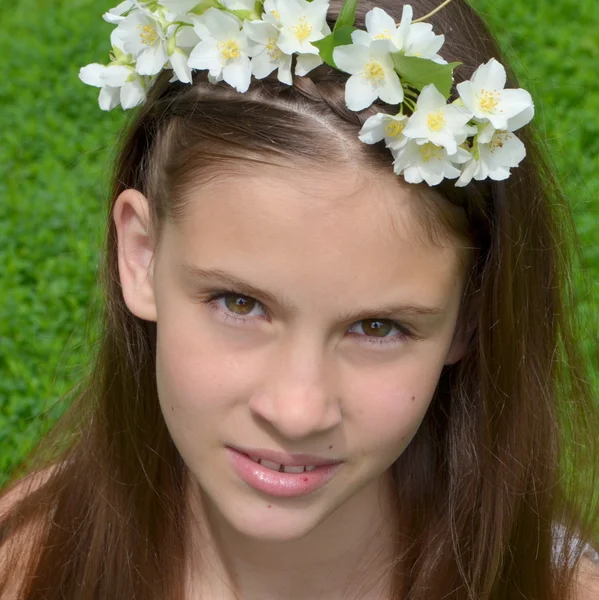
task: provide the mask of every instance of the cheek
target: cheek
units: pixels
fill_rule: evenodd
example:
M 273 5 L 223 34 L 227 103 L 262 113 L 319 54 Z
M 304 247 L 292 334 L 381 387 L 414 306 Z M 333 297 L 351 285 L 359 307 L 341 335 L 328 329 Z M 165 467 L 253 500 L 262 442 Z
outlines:
M 427 411 L 433 396 L 443 365 L 442 359 L 431 358 L 429 354 L 428 360 L 412 358 L 368 373 L 357 371 L 349 380 L 347 389 L 352 391 L 347 397 L 348 405 L 347 415 L 352 419 L 352 426 L 357 428 L 356 434 L 363 437 L 364 444 L 371 450 L 379 450 L 392 461 L 404 450 L 416 433 Z

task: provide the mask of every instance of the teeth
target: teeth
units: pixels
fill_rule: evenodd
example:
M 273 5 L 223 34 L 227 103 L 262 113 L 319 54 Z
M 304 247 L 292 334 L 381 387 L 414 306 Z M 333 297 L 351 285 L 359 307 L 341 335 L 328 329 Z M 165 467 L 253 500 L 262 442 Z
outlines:
M 279 471 L 281 466 L 280 464 L 266 460 L 262 459 L 261 461 L 260 459 L 260 464 L 270 469 L 275 471 Z
M 284 472 L 291 473 L 300 473 L 304 472 L 304 466 L 286 466 L 283 468 Z
M 301 473 L 305 471 L 312 471 L 316 469 L 316 466 L 284 466 L 280 464 L 270 461 L 264 459 L 260 459 L 256 456 L 250 455 L 251 460 L 257 463 L 261 464 L 271 470 L 279 472 L 296 473 Z

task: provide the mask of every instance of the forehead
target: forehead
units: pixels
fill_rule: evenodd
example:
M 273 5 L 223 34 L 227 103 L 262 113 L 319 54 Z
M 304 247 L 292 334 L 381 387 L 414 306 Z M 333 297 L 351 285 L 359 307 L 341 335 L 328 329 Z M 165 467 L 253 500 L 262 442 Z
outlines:
M 418 213 L 418 196 L 412 193 L 407 185 L 400 185 L 391 169 L 389 173 L 363 172 L 352 167 L 310 169 L 263 166 L 249 171 L 217 176 L 190 189 L 184 218 L 175 225 L 166 225 L 164 242 L 174 254 L 172 259 L 209 268 L 219 268 L 275 286 L 303 283 L 305 287 L 314 284 L 325 294 L 340 289 L 362 294 L 367 290 L 382 290 L 391 284 L 403 286 L 437 301 L 454 288 L 460 276 L 458 251 L 450 241 L 443 245 L 433 244 L 423 229 Z

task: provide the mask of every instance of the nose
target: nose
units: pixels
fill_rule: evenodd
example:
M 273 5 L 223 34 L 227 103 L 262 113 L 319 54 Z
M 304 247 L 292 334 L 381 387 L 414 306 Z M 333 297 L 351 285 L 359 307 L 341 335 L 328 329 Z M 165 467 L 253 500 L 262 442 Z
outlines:
M 332 429 L 340 423 L 342 418 L 340 400 L 337 396 L 334 375 L 327 366 L 322 345 L 305 335 L 302 340 L 289 341 L 285 347 L 277 346 L 264 368 L 265 374 L 250 400 L 249 407 L 254 415 L 266 421 L 277 430 L 280 436 L 290 440 L 300 440 Z

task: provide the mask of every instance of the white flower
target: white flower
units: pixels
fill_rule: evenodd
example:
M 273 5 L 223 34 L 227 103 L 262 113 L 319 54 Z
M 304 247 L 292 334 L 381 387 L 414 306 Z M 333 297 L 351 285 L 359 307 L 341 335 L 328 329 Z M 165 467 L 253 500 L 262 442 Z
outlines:
M 409 140 L 402 134 L 408 120 L 408 116 L 402 114 L 392 115 L 384 113 L 378 113 L 367 119 L 359 133 L 359 139 L 363 142 L 369 144 L 376 144 L 384 139 L 387 147 L 393 150 L 400 150 Z
M 146 91 L 143 78 L 136 74 L 133 66 L 123 65 L 111 65 L 105 66 L 94 62 L 80 69 L 79 77 L 83 83 L 96 87 L 100 87 L 99 104 L 101 109 L 107 111 L 111 110 L 120 104 L 125 109 L 130 109 L 146 101 Z
M 191 69 L 188 64 L 189 57 L 189 53 L 200 41 L 192 26 L 185 26 L 173 25 L 169 27 L 169 37 L 167 41 L 167 48 L 169 64 L 175 74 L 175 79 L 184 83 L 191 83 L 192 79 L 192 74 Z
M 367 108 L 378 98 L 389 104 L 398 104 L 402 102 L 404 97 L 403 90 L 399 77 L 395 71 L 386 40 L 375 40 L 368 46 L 354 44 L 336 47 L 333 52 L 333 58 L 337 67 L 341 70 L 351 74 L 346 84 L 345 91 L 346 104 L 350 110 L 357 111 Z
M 132 55 L 136 63 L 136 71 L 141 75 L 155 75 L 163 69 L 168 58 L 166 43 L 166 36 L 161 24 L 152 14 L 146 11 L 138 10 L 131 13 L 124 19 L 120 21 L 116 29 L 112 32 L 111 39 L 113 45 L 123 49 L 128 54 Z
M 116 7 L 111 9 L 107 12 L 102 15 L 102 18 L 107 22 L 113 24 L 117 24 L 126 18 L 123 14 L 131 10 L 136 5 L 134 0 L 125 0 Z
M 402 51 L 407 56 L 413 56 L 432 60 L 442 64 L 447 64 L 437 53 L 444 43 L 445 39 L 443 35 L 435 35 L 432 31 L 432 25 L 427 23 L 411 23 L 413 14 L 412 7 L 404 4 L 401 20 L 399 26 L 396 25 L 394 19 L 383 10 L 379 8 L 371 9 L 365 16 L 366 31 L 355 30 L 352 34 L 352 42 L 367 45 L 376 40 L 388 40 L 390 52 Z
M 215 8 L 210 8 L 201 15 L 193 18 L 194 30 L 201 40 L 191 52 L 188 63 L 189 67 L 196 69 L 207 69 L 212 81 L 224 80 L 239 92 L 245 92 L 249 87 L 251 79 L 252 68 L 250 58 L 253 48 L 242 28 L 242 21 L 231 14 Z
M 352 34 L 352 41 L 356 44 L 368 46 L 375 40 L 387 40 L 389 44 L 389 52 L 396 52 L 401 49 L 394 42 L 398 41 L 397 35 L 398 29 L 393 18 L 381 8 L 374 8 L 367 12 L 365 18 L 366 31 L 360 30 L 355 30 Z
M 473 75 L 470 81 L 464 81 L 457 85 L 457 90 L 464 104 L 472 113 L 475 118 L 486 122 L 490 122 L 495 130 L 508 129 L 508 121 L 524 112 L 532 118 L 534 106 L 531 96 L 525 89 L 504 89 L 506 82 L 506 71 L 502 64 L 492 58 L 487 63 L 480 66 Z M 492 132 L 487 132 L 487 139 L 491 138 Z
M 311 54 L 318 55 L 319 50 L 310 43 L 319 40 L 330 34 L 330 29 L 326 21 L 326 17 L 329 6 L 328 0 L 314 0 L 310 3 L 306 0 L 275 0 L 271 7 L 270 14 L 278 18 L 281 29 L 278 45 L 281 50 L 287 54 Z
M 440 64 L 447 64 L 447 62 L 437 54 L 444 43 L 445 39 L 443 35 L 437 35 L 432 32 L 432 25 L 429 23 L 412 23 L 413 12 L 411 5 L 404 5 L 401 22 L 398 31 L 398 43 L 406 56 L 411 56 L 425 59 L 429 59 Z
M 280 19 L 280 15 L 277 9 L 276 0 L 265 0 L 263 6 L 263 11 L 262 19 L 267 22 L 279 27 L 281 26 Z
M 445 148 L 436 145 L 430 142 L 421 145 L 411 141 L 396 153 L 396 158 L 394 162 L 394 170 L 397 175 L 402 175 L 407 183 L 420 183 L 424 180 L 430 186 L 438 185 L 444 178 L 452 179 L 459 178 L 461 171 L 453 165 L 464 163 L 470 159 L 470 153 L 462 148 L 457 148 L 456 153 L 450 155 Z
M 277 43 L 279 38 L 280 32 L 276 26 L 268 22 L 262 21 L 246 21 L 244 24 L 244 31 L 251 40 L 257 44 L 256 48 L 253 52 L 252 61 L 252 73 L 257 79 L 261 79 L 267 76 L 278 68 L 278 80 L 286 84 L 291 85 L 292 81 L 291 69 L 292 59 L 291 55 L 285 53 L 279 48 Z
M 478 154 L 478 160 L 473 156 L 463 167 L 462 174 L 456 183 L 456 187 L 462 187 L 468 184 L 472 179 L 481 180 L 488 178 L 498 181 L 507 179 L 510 175 L 510 168 L 517 167 L 527 154 L 524 144 L 509 130 L 496 130 L 488 143 L 475 142 L 475 150 Z
M 423 144 L 430 141 L 434 144 L 444 147 L 450 155 L 456 154 L 457 148 L 473 131 L 467 124 L 472 115 L 467 109 L 458 107 L 452 104 L 447 104 L 444 97 L 432 83 L 423 88 L 418 98 L 416 108 L 403 132 L 406 137 L 413 139 L 418 143 Z

